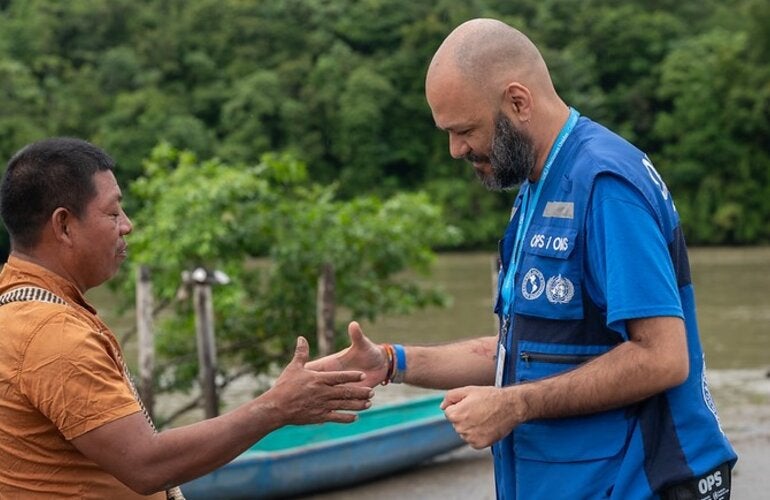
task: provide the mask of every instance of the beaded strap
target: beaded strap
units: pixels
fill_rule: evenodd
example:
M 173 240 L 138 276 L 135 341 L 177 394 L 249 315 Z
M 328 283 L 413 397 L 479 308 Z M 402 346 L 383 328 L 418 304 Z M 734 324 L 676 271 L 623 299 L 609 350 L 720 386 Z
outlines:
M 35 301 L 63 305 L 68 305 L 65 300 L 48 290 L 37 287 L 30 286 L 16 288 L 0 295 L 0 306 L 13 302 Z M 119 358 L 123 366 L 124 374 L 133 395 L 139 404 L 143 414 L 149 424 L 156 433 L 157 431 L 153 422 L 140 397 L 128 367 L 120 354 L 118 353 Z M 166 491 L 167 500 L 186 500 L 179 487 L 175 487 Z
M 37 287 L 22 287 L 20 288 L 13 289 L 1 295 L 0 296 L 0 306 L 13 302 L 30 301 L 34 301 L 66 305 L 67 303 L 62 299 L 48 290 Z
M 382 386 L 392 383 L 403 383 L 406 373 L 407 368 L 406 361 L 406 356 L 404 346 L 400 344 L 395 344 L 385 343 L 381 345 L 385 351 L 388 366 L 385 378 L 381 383 Z

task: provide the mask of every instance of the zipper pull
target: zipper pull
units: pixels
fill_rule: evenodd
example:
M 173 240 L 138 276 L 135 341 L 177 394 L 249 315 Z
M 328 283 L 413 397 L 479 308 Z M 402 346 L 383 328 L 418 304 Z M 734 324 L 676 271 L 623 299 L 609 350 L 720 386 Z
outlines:
M 527 367 L 529 367 L 530 355 L 528 352 L 524 351 L 522 351 L 520 355 L 520 357 L 525 363 Z

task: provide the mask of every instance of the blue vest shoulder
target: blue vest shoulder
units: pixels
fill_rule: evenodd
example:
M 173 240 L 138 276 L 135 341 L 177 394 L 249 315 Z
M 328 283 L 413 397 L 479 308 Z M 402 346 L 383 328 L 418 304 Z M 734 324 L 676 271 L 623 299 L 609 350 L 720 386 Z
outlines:
M 564 156 L 573 162 L 565 175 L 566 182 L 576 191 L 573 195 L 575 199 L 588 201 L 595 179 L 601 175 L 612 175 L 627 182 L 629 186 L 635 187 L 648 203 L 670 239 L 672 230 L 678 225 L 678 218 L 668 188 L 646 154 L 618 135 L 584 116 L 579 122 L 569 142 L 569 147 L 564 149 Z

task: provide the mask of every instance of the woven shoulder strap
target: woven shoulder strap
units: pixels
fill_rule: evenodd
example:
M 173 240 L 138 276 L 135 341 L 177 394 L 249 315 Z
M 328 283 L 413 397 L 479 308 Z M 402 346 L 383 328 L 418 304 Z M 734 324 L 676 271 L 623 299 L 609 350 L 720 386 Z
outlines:
M 0 306 L 13 302 L 34 301 L 66 305 L 67 303 L 61 298 L 48 290 L 42 288 L 31 286 L 21 287 L 10 290 L 1 295 L 0 296 Z

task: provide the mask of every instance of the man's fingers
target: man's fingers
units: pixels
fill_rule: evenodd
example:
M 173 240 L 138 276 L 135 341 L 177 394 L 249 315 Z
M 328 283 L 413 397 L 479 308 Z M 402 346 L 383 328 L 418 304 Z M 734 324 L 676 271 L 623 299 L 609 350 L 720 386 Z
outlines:
M 361 411 L 370 408 L 372 405 L 371 401 L 367 399 L 341 399 L 337 400 L 326 401 L 326 406 L 336 411 L 342 410 L 349 411 Z
M 373 389 L 364 386 L 342 385 L 336 385 L 328 388 L 324 393 L 323 397 L 329 400 L 370 400 L 374 395 Z
M 467 392 L 464 387 L 459 389 L 454 389 L 447 392 L 444 399 L 439 407 L 443 410 L 445 410 L 449 407 L 459 402 L 465 398 Z
M 365 373 L 358 371 L 338 371 L 334 372 L 324 372 L 319 374 L 323 382 L 329 385 L 335 385 L 360 382 L 365 379 Z
M 357 415 L 351 413 L 335 412 L 330 412 L 323 421 L 341 423 L 351 423 L 357 420 Z
M 291 363 L 298 363 L 303 367 L 308 360 L 309 354 L 309 346 L 307 341 L 304 337 L 300 336 L 297 339 L 294 356 Z

